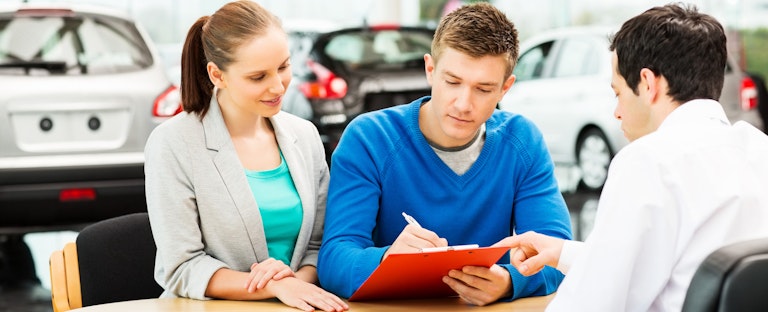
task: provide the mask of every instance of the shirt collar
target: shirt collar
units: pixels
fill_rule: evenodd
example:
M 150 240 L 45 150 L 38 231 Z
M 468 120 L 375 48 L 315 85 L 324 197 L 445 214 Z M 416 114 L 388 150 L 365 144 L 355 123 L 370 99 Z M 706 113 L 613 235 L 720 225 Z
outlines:
M 659 130 L 670 127 L 689 124 L 692 122 L 712 122 L 719 123 L 723 125 L 730 125 L 722 106 L 719 102 L 709 99 L 696 99 L 684 103 L 672 111 L 664 120 L 659 127 Z

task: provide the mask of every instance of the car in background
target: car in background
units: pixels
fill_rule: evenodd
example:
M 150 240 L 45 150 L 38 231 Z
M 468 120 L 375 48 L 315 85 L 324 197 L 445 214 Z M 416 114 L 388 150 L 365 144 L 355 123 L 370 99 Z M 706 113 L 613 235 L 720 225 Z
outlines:
M 608 38 L 616 31 L 610 27 L 573 27 L 546 31 L 535 35 L 521 43 L 521 53 L 515 70 L 516 82 L 499 104 L 500 109 L 520 114 L 532 120 L 541 131 L 556 167 L 556 172 L 562 191 L 574 191 L 578 189 L 589 191 L 599 191 L 604 184 L 610 162 L 615 154 L 628 143 L 620 128 L 620 122 L 613 117 L 616 99 L 610 86 L 612 69 Z M 733 58 L 729 58 L 725 75 L 725 81 L 720 100 L 730 121 L 745 120 L 761 129 L 762 124 L 754 104 L 756 93 L 751 79 L 743 72 Z
M 143 150 L 147 138 L 154 127 L 181 110 L 179 92 L 168 78 L 149 37 L 131 18 L 120 12 L 97 7 L 61 5 L 49 6 L 19 4 L 0 8 L 0 83 L 3 87 L 0 97 L 0 233 L 22 233 L 69 228 L 132 212 L 146 211 L 144 191 Z
M 289 43 L 291 51 L 291 65 L 294 78 L 284 98 L 284 110 L 300 115 L 306 115 L 316 125 L 321 135 L 329 159 L 345 126 L 359 114 L 409 102 L 429 94 L 431 89 L 426 79 L 424 68 L 424 54 L 430 53 L 434 29 L 428 27 L 387 25 L 354 27 L 310 26 L 284 22 L 284 27 L 289 35 Z
M 768 134 L 768 126 L 764 123 L 768 122 L 768 86 L 766 86 L 765 78 L 761 74 L 754 72 L 747 72 L 747 74 L 751 79 L 755 86 L 757 97 L 754 103 L 748 103 L 748 105 L 756 105 L 764 127 L 763 131 Z

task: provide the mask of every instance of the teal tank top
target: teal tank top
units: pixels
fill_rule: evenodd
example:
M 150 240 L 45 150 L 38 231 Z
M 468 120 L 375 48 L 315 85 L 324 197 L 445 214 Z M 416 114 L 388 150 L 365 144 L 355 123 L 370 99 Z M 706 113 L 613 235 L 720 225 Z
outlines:
M 281 152 L 281 163 L 277 168 L 261 171 L 245 170 L 249 185 L 260 211 L 267 243 L 269 256 L 290 265 L 291 259 L 297 238 L 300 230 L 303 217 L 303 211 L 300 199 L 283 156 Z

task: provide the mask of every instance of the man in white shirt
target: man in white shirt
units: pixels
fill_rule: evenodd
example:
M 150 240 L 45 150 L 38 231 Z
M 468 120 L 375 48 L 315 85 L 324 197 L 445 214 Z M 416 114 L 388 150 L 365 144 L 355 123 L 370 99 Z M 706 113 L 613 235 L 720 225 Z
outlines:
M 593 231 L 585 242 L 568 241 L 531 232 L 506 238 L 495 245 L 516 247 L 510 260 L 522 274 L 533 274 L 546 265 L 559 268 L 566 276 L 547 311 L 679 311 L 694 272 L 706 256 L 719 247 L 733 242 L 768 236 L 768 193 L 763 189 L 768 177 L 768 136 L 742 121 L 731 125 L 717 100 L 722 89 L 726 62 L 726 40 L 722 26 L 711 16 L 697 12 L 694 6 L 668 5 L 653 8 L 627 21 L 611 40 L 614 70 L 611 85 L 619 101 L 614 113 L 631 143 L 620 151 L 613 160 L 600 199 Z

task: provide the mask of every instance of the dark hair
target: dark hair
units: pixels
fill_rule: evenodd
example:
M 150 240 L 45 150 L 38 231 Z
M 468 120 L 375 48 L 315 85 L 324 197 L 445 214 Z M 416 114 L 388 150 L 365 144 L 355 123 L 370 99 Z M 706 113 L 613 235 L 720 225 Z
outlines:
M 518 58 L 518 33 L 513 23 L 507 18 L 505 14 L 492 5 L 484 2 L 480 2 L 460 7 L 442 18 L 436 30 L 431 48 L 431 54 L 437 64 L 444 48 L 452 48 L 474 57 L 480 57 L 488 55 L 501 55 L 506 54 L 508 58 L 508 65 L 505 72 L 505 79 L 511 75 Z
M 274 26 L 281 27 L 279 19 L 254 1 L 243 0 L 227 3 L 212 15 L 199 18 L 189 29 L 182 51 L 181 66 L 181 94 L 183 107 L 186 112 L 197 113 L 201 118 L 208 112 L 214 85 L 210 80 L 207 71 L 207 62 L 212 62 L 222 70 L 226 70 L 227 66 L 234 62 L 235 50 L 253 37 L 264 34 L 269 27 Z
M 664 76 L 669 86 L 669 96 L 680 104 L 695 99 L 709 99 L 718 100 L 723 86 L 727 56 L 725 32 L 721 24 L 711 16 L 699 12 L 695 6 L 688 6 L 681 4 L 669 4 L 652 8 L 625 22 L 611 40 L 610 50 L 616 51 L 618 58 L 618 72 L 626 81 L 629 87 L 637 94 L 641 68 L 649 68 L 654 74 Z

